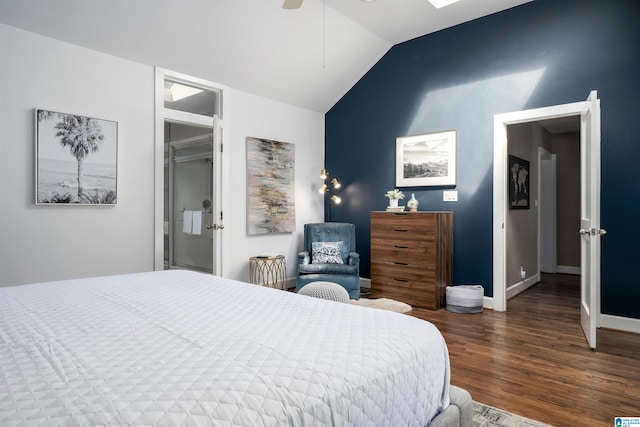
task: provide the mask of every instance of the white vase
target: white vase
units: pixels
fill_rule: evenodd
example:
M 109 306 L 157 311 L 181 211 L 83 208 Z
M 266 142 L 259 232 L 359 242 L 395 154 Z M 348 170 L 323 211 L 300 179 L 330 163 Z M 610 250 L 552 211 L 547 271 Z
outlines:
M 407 203 L 407 207 L 409 210 L 410 211 L 417 211 L 418 209 L 419 203 L 415 197 L 414 193 L 413 192 L 411 198 Z
M 389 207 L 398 207 L 398 199 L 389 199 Z

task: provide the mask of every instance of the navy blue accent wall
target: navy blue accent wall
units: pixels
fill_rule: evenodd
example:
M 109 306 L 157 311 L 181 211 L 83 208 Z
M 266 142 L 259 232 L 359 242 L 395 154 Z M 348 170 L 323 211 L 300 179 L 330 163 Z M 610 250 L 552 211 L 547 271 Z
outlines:
M 402 188 L 408 198 L 413 191 L 420 203 L 420 210 L 452 210 L 455 214 L 454 256 L 454 283 L 483 283 L 487 296 L 492 296 L 492 256 L 493 114 L 587 100 L 590 90 L 597 90 L 601 103 L 602 152 L 601 223 L 609 232 L 602 240 L 602 313 L 640 318 L 639 240 L 640 230 L 640 181 L 637 168 L 640 162 L 640 4 L 637 0 L 536 0 L 531 3 L 394 46 L 326 115 L 326 167 L 345 184 L 341 194 L 344 203 L 331 208 L 331 221 L 355 222 L 362 277 L 370 277 L 370 211 L 386 209 L 387 201 L 383 194 L 395 186 L 395 137 L 454 129 L 458 130 L 458 203 L 442 202 L 442 188 Z

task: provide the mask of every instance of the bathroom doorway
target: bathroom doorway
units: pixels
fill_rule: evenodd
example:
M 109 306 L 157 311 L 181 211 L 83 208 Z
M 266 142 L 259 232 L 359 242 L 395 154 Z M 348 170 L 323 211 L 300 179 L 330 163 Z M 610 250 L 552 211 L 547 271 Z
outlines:
M 179 73 L 157 68 L 156 73 L 156 188 L 155 269 L 188 269 L 221 275 L 221 233 L 224 228 L 221 202 L 222 182 L 222 89 L 209 82 Z

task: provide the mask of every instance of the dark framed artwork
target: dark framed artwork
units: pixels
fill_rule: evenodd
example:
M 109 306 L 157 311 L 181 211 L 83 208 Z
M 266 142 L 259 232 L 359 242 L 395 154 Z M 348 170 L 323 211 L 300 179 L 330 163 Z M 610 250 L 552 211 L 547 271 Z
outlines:
M 35 109 L 35 201 L 36 205 L 115 205 L 117 201 L 117 164 L 118 122 L 100 119 L 78 115 L 39 109 Z
M 509 165 L 508 176 L 509 186 L 509 205 L 510 209 L 529 209 L 530 205 L 530 165 L 529 161 L 520 158 L 512 155 L 508 155 Z

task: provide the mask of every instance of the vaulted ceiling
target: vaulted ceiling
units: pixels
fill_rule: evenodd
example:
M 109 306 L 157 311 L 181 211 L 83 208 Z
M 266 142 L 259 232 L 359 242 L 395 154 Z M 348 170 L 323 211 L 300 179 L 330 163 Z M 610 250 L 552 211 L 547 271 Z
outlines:
M 525 3 L 532 0 L 465 0 L 437 10 L 428 0 L 379 0 L 372 2 L 357 0 L 305 0 L 299 9 L 283 10 L 281 0 L 0 0 L 0 23 L 23 29 L 77 45 L 145 64 L 162 67 L 232 87 L 232 88 L 323 113 L 330 109 L 393 45 L 433 32 Z

